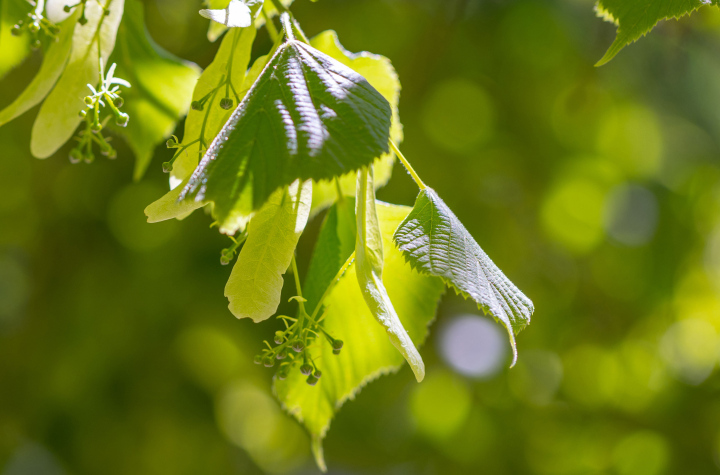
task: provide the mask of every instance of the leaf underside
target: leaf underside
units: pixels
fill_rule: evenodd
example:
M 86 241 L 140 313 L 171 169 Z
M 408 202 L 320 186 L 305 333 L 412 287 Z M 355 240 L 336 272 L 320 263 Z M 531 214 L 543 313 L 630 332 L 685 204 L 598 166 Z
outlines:
M 356 267 L 352 264 L 325 300 L 323 326 L 334 337 L 345 341 L 340 355 L 333 355 L 331 346 L 319 340 L 310 347 L 311 357 L 322 364 L 323 374 L 316 386 L 309 386 L 296 366 L 285 380 L 274 379 L 274 390 L 283 407 L 303 424 L 312 436 L 314 453 L 319 466 L 324 467 L 321 445 L 333 416 L 348 399 L 352 399 L 368 383 L 382 375 L 397 371 L 404 362 L 403 357 L 391 343 L 385 330 L 375 319 L 367 307 L 357 282 Z M 433 320 L 444 286 L 441 279 L 421 274 L 412 269 L 392 243 L 392 233 L 409 212 L 411 208 L 377 202 L 377 214 L 385 248 L 384 259 L 384 274 L 387 290 L 402 323 L 416 345 L 422 345 L 428 333 L 428 326 Z M 335 204 L 329 211 L 320 233 L 304 286 L 314 303 L 306 308 L 312 310 L 319 295 L 350 256 L 354 247 L 354 200 L 346 199 Z
M 273 191 L 298 179 L 324 180 L 343 175 L 373 162 L 375 158 L 387 153 L 391 114 L 390 105 L 362 76 L 317 50 L 298 41 L 290 40 L 280 47 L 247 95 L 215 139 L 181 194 L 181 199 L 214 202 L 214 214 L 222 229 L 233 214 L 244 212 L 248 214 L 262 205 Z
M 412 211 L 395 232 L 394 239 L 396 244 L 411 265 L 422 272 L 439 277 L 466 297 L 472 298 L 484 312 L 501 321 L 508 331 L 513 351 L 513 365 L 517 357 L 515 334 L 524 328 L 529 322 L 534 309 L 532 302 L 509 280 L 480 247 L 463 225 L 433 189 L 427 188 L 420 192 Z
M 693 12 L 702 6 L 711 5 L 718 5 L 718 0 L 599 0 L 596 8 L 598 15 L 618 25 L 617 35 L 613 43 L 603 57 L 595 66 L 599 66 L 608 62 L 625 46 L 637 40 L 649 32 L 659 21 L 669 19 L 676 19 Z

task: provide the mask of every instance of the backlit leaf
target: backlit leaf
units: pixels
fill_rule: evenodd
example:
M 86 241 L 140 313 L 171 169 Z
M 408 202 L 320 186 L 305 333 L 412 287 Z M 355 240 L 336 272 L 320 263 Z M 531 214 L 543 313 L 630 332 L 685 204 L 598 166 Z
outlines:
M 403 357 L 390 342 L 384 329 L 369 311 L 357 283 L 356 266 L 352 264 L 324 301 L 325 307 L 323 326 L 333 336 L 344 341 L 344 347 L 339 355 L 333 355 L 331 346 L 322 341 L 308 348 L 312 358 L 322 364 L 322 376 L 316 386 L 309 386 L 297 367 L 293 369 L 286 380 L 274 379 L 274 390 L 282 405 L 307 428 L 312 437 L 314 454 L 320 468 L 325 466 L 322 453 L 322 441 L 326 434 L 333 416 L 348 399 L 353 399 L 366 384 L 382 375 L 397 371 L 404 362 Z M 409 212 L 411 208 L 377 202 L 377 214 L 384 247 L 384 275 L 388 294 L 392 300 L 403 325 L 417 345 L 421 345 L 426 337 L 444 287 L 441 279 L 420 274 L 412 269 L 392 243 L 392 233 Z M 334 276 L 352 253 L 352 244 L 348 245 L 346 236 L 353 231 L 352 199 L 334 204 L 329 212 L 321 230 L 305 284 L 306 293 L 310 294 L 310 289 L 326 289 L 328 275 Z M 313 309 L 314 305 L 308 300 L 308 309 Z
M 472 298 L 485 313 L 491 315 L 505 325 L 508 331 L 513 351 L 513 365 L 517 357 L 515 335 L 529 323 L 534 307 L 531 301 L 509 280 L 480 247 L 455 215 L 432 189 L 426 188 L 419 193 L 413 210 L 395 232 L 394 241 L 413 267 L 427 274 L 440 277 L 448 284 L 467 297 Z
M 232 221 L 233 214 L 242 212 L 249 213 L 261 206 L 273 191 L 298 179 L 331 179 L 372 163 L 376 157 L 388 152 L 388 146 L 391 111 L 389 104 L 366 80 L 350 69 L 316 49 L 290 38 L 278 50 L 249 92 L 213 142 L 183 191 L 182 198 L 213 202 L 215 216 L 222 232 L 234 233 L 237 227 Z M 240 202 L 246 190 L 252 190 L 252 199 L 248 207 Z
M 308 220 L 312 196 L 312 182 L 308 180 L 302 184 L 298 181 L 290 185 L 289 189 L 278 189 L 254 216 L 247 229 L 248 237 L 235 264 L 225 289 L 225 296 L 229 299 L 231 312 L 238 318 L 250 318 L 257 323 L 266 319 L 276 313 L 280 301 L 283 282 L 282 276 L 289 267 L 298 241 Z

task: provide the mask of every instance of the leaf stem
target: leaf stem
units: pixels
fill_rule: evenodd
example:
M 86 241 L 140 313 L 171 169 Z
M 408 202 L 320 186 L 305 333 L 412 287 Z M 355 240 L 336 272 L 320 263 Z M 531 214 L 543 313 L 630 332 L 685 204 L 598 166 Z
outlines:
M 223 76 L 217 88 L 214 90 L 210 99 L 208 102 L 208 107 L 202 124 L 200 133 L 199 138 L 200 144 L 202 149 L 207 149 L 207 144 L 204 139 L 205 130 L 209 116 L 210 110 L 209 108 L 211 107 L 217 94 L 225 79 Z
M 335 276 L 324 292 L 317 304 L 310 318 L 314 323 L 316 318 L 316 317 L 322 307 L 323 303 L 326 298 L 334 288 L 337 283 L 348 268 L 355 259 L 355 255 L 354 251 Z
M 276 27 L 271 18 L 267 13 L 263 7 L 262 12 L 265 19 L 265 27 L 273 43 L 277 41 L 279 33 Z
M 302 299 L 297 299 L 299 306 L 301 314 L 300 319 L 302 323 L 303 318 L 306 313 L 304 307 L 304 301 L 302 298 L 302 291 L 301 287 L 299 274 L 295 256 L 294 253 L 291 262 L 293 271 L 297 295 Z
M 405 157 L 401 152 L 393 140 L 390 140 L 390 144 L 391 148 L 421 190 L 427 189 L 427 187 Z

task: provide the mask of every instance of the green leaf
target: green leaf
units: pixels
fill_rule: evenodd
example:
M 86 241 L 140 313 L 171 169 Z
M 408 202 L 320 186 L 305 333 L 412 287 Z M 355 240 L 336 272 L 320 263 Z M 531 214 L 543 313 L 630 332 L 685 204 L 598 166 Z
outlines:
M 297 367 L 293 369 L 286 380 L 274 379 L 274 391 L 285 409 L 302 423 L 312 435 L 314 453 L 319 466 L 325 468 L 322 452 L 322 440 L 326 434 L 333 416 L 348 399 L 353 399 L 364 386 L 382 375 L 397 371 L 405 361 L 388 339 L 385 329 L 377 323 L 367 306 L 357 283 L 356 266 L 352 263 L 324 301 L 325 311 L 323 321 L 324 328 L 335 337 L 345 341 L 340 355 L 333 355 L 331 346 L 323 342 L 309 348 L 312 358 L 322 362 L 322 376 L 316 386 L 309 386 Z M 384 245 L 388 251 L 384 253 L 384 274 L 388 294 L 392 300 L 402 323 L 416 344 L 420 345 L 424 342 L 444 288 L 441 279 L 423 275 L 413 270 L 392 243 L 392 233 L 409 212 L 411 208 L 377 202 L 377 214 Z M 312 288 L 324 290 L 327 285 L 327 276 L 336 274 L 352 252 L 352 244 L 347 244 L 347 234 L 353 231 L 352 199 L 335 203 L 329 212 L 321 230 L 309 270 L 304 290 L 309 296 Z M 314 308 L 308 297 L 308 309 Z
M 188 212 L 202 207 L 207 203 L 200 201 L 183 203 L 178 199 L 199 161 L 200 156 L 218 133 L 232 112 L 219 107 L 219 102 L 226 92 L 234 99 L 241 100 L 264 66 L 263 57 L 259 58 L 250 70 L 246 73 L 256 32 L 253 28 L 249 29 L 236 29 L 224 38 L 213 61 L 203 72 L 198 80 L 192 95 L 193 101 L 198 101 L 209 94 L 210 96 L 201 111 L 191 109 L 186 118 L 182 143 L 190 145 L 178 151 L 171 173 L 170 182 L 172 190 L 145 210 L 150 222 L 154 222 L 173 218 L 184 218 Z M 212 93 L 229 74 L 234 88 L 238 94 L 238 98 L 223 86 L 215 96 Z M 232 227 L 239 228 L 244 227 L 251 215 L 247 213 L 240 213 L 237 217 L 237 222 Z
M 513 352 L 513 366 L 517 358 L 515 334 L 524 328 L 529 322 L 534 309 L 533 303 L 509 280 L 480 247 L 455 215 L 431 188 L 425 188 L 419 193 L 412 212 L 398 228 L 394 236 L 396 244 L 411 265 L 422 272 L 439 277 L 466 297 L 472 298 L 485 313 L 491 315 L 504 324 L 508 331 Z
M 358 174 L 356 202 L 357 236 L 355 249 L 356 255 L 355 261 L 358 283 L 366 303 L 371 312 L 378 322 L 384 327 L 391 342 L 408 362 L 418 382 L 423 380 L 425 372 L 424 363 L 419 353 L 401 322 L 389 297 L 382 279 L 384 260 L 383 238 L 377 216 L 373 179 L 373 173 L 371 168 L 364 168 Z
M 44 56 L 42 64 L 37 74 L 28 86 L 13 102 L 0 112 L 0 126 L 4 125 L 27 111 L 42 101 L 48 94 L 55 84 L 65 68 L 71 50 L 73 34 L 80 13 L 79 9 L 74 14 L 59 25 L 60 29 L 57 41 L 52 42 Z M 6 48 L 12 48 L 9 44 Z M 5 46 L 2 47 L 5 52 Z
M 72 49 L 68 63 L 61 77 L 41 107 L 32 129 L 31 138 L 31 153 L 38 158 L 47 158 L 53 154 L 72 137 L 80 122 L 79 111 L 85 108 L 83 98 L 91 93 L 87 84 L 97 85 L 99 81 L 99 71 L 98 56 L 102 57 L 105 64 L 115 45 L 116 34 L 123 14 L 124 0 L 113 0 L 109 5 L 110 15 L 105 15 L 102 7 L 96 1 L 88 1 L 85 5 L 85 15 L 88 21 L 85 25 L 76 24 L 72 41 Z
M 213 202 L 215 215 L 223 232 L 235 232 L 232 215 L 243 211 L 247 214 L 261 206 L 273 191 L 298 179 L 331 179 L 372 163 L 376 157 L 388 152 L 388 146 L 391 111 L 388 102 L 357 73 L 306 44 L 290 39 L 279 48 L 243 101 L 235 111 L 211 146 L 183 191 L 182 198 Z M 239 207 L 244 192 L 252 189 L 251 207 Z
M 718 5 L 718 0 L 599 0 L 596 9 L 599 16 L 618 25 L 617 35 L 613 43 L 603 57 L 595 66 L 599 66 L 608 62 L 623 48 L 648 33 L 659 21 L 669 19 L 676 19 L 693 12 L 702 6 L 711 5 Z
M 118 65 L 117 76 L 126 78 L 133 86 L 123 93 L 125 101 L 125 111 L 132 118 L 126 127 L 117 129 L 125 138 L 136 156 L 134 179 L 140 179 L 150 163 L 156 146 L 167 139 L 175 128 L 177 123 L 189 110 L 193 90 L 200 74 L 200 70 L 195 64 L 184 61 L 162 50 L 150 37 L 145 27 L 143 5 L 139 0 L 127 0 L 125 13 L 118 31 L 117 42 L 113 58 Z
M 2 55 L 0 55 L 0 79 L 23 62 L 30 55 L 30 36 L 25 34 L 18 37 L 11 34 L 12 27 L 20 20 L 24 19 L 32 7 L 25 0 L 0 0 L 0 51 L 2 51 Z
M 403 141 L 403 131 L 399 116 L 398 108 L 401 86 L 398 76 L 390 60 L 383 56 L 366 52 L 352 53 L 343 48 L 335 31 L 329 30 L 316 35 L 310 42 L 312 46 L 355 71 L 365 78 L 390 104 L 392 111 L 392 118 L 390 132 L 390 137 L 397 145 Z M 315 182 L 313 189 L 313 205 L 311 216 L 331 205 L 337 198 L 337 187 L 334 182 Z M 391 153 L 387 153 L 378 158 L 374 164 L 374 180 L 376 189 L 385 185 L 391 177 L 395 156 Z M 356 188 L 357 173 L 351 173 L 339 178 L 340 188 L 344 196 L 354 196 Z
M 312 182 L 308 180 L 300 185 L 299 181 L 294 182 L 289 188 L 277 190 L 255 215 L 248 226 L 248 237 L 241 251 L 225 288 L 225 296 L 229 299 L 231 312 L 238 318 L 249 318 L 256 322 L 263 321 L 275 314 L 280 302 L 283 280 L 282 276 L 290 265 L 298 240 L 304 229 L 308 220 L 312 196 Z

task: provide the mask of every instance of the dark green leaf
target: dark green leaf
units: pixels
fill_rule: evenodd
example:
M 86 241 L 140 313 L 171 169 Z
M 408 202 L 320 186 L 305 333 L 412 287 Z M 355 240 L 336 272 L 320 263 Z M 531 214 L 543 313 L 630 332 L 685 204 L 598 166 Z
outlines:
M 426 188 L 419 193 L 413 210 L 395 232 L 394 239 L 398 247 L 413 267 L 425 273 L 440 277 L 449 285 L 465 296 L 473 299 L 484 312 L 501 321 L 507 328 L 514 354 L 513 365 L 517 357 L 515 334 L 524 328 L 529 322 L 534 309 L 532 302 L 509 280 L 480 247 L 455 215 L 432 189 Z
M 624 47 L 648 33 L 659 21 L 669 19 L 678 18 L 691 13 L 701 7 L 708 5 L 718 5 L 718 0 L 600 0 L 597 4 L 598 15 L 618 26 L 617 37 L 604 56 L 597 64 L 598 66 L 607 63 Z
M 240 212 L 238 205 L 245 190 L 252 190 L 251 206 L 244 210 L 248 213 L 260 207 L 274 190 L 298 179 L 331 179 L 369 164 L 388 150 L 391 109 L 387 101 L 362 77 L 350 69 L 308 45 L 291 39 L 281 46 L 213 143 L 183 191 L 182 198 L 214 202 L 214 215 L 225 232 L 234 231 L 230 221 L 233 214 Z

